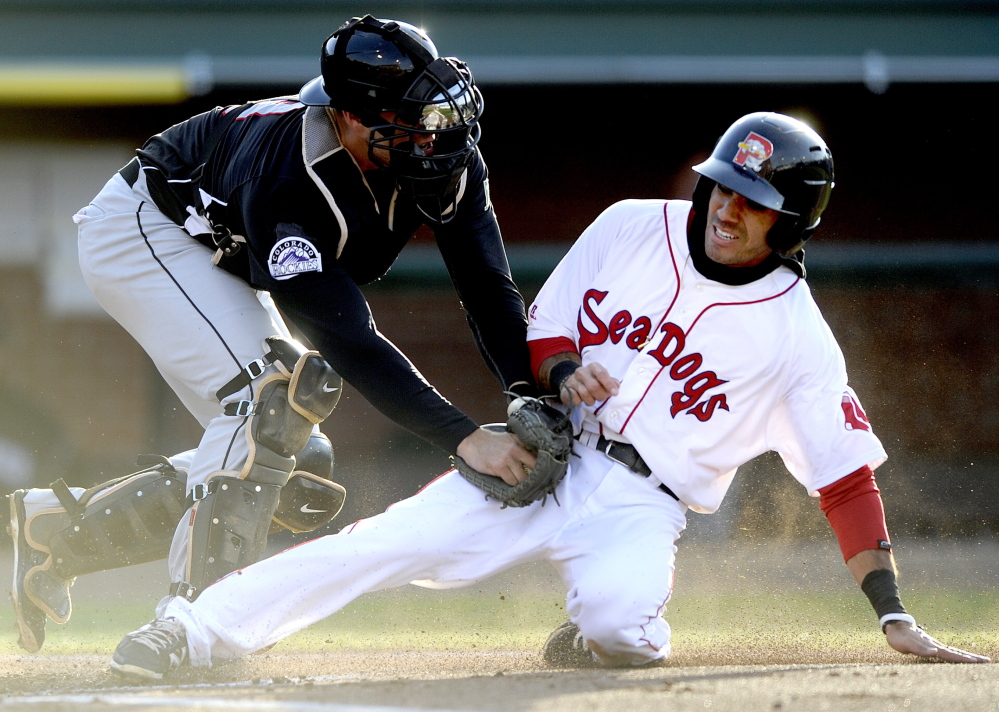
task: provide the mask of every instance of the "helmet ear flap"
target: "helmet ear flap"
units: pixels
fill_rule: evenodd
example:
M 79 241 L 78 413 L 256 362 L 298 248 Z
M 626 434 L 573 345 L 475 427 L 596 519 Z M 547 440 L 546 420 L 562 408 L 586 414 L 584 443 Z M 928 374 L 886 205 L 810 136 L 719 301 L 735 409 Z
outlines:
M 693 210 L 702 216 L 706 216 L 708 203 L 713 189 L 716 184 L 716 181 L 700 174 L 696 182 L 692 198 Z
M 821 220 L 817 220 L 812 225 L 806 226 L 804 217 L 782 214 L 767 235 L 767 245 L 782 257 L 787 258 L 797 253 L 812 236 Z

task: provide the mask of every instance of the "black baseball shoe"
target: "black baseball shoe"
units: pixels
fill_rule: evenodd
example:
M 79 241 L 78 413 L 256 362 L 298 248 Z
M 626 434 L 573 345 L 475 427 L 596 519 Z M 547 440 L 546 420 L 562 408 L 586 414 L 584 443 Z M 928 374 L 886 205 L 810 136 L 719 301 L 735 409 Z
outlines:
M 566 621 L 553 631 L 549 636 L 545 644 L 542 655 L 545 663 L 552 667 L 561 668 L 587 668 L 604 667 L 588 647 L 578 627 L 570 621 Z M 638 665 L 623 665 L 622 667 L 646 668 L 663 667 L 667 665 L 667 658 L 663 657 Z
M 136 681 L 159 681 L 168 673 L 182 665 L 187 659 L 187 647 L 186 632 L 182 624 L 175 618 L 168 617 L 156 619 L 124 637 L 115 650 L 110 666 L 113 672 Z
M 10 508 L 10 517 L 7 530 L 13 541 L 14 559 L 12 588 L 10 594 L 14 609 L 16 627 L 19 635 L 18 645 L 30 654 L 40 651 L 45 639 L 46 614 L 28 598 L 25 582 L 28 572 L 44 563 L 49 555 L 27 545 L 25 537 L 26 514 L 23 500 L 27 490 L 20 489 L 7 496 Z
M 596 667 L 600 665 L 588 647 L 578 627 L 570 621 L 566 621 L 554 630 L 549 636 L 544 646 L 542 656 L 545 663 L 552 667 L 561 668 L 587 668 Z

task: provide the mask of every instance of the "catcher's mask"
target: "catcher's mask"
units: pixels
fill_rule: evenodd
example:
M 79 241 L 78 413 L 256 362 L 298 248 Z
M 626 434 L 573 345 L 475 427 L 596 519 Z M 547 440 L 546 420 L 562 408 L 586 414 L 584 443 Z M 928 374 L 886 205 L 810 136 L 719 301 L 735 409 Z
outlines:
M 369 15 L 351 20 L 331 35 L 323 45 L 321 59 L 322 75 L 303 86 L 299 98 L 305 105 L 330 106 L 355 114 L 369 130 L 369 159 L 392 175 L 401 191 L 413 197 L 420 212 L 432 223 L 447 223 L 454 215 L 462 178 L 481 135 L 482 97 L 466 64 L 454 58 L 440 58 L 433 42 L 422 30 L 403 22 L 375 19 Z M 431 145 L 415 139 L 420 136 L 434 137 Z
M 789 257 L 800 250 L 818 226 L 834 185 L 833 159 L 823 139 L 811 128 L 799 120 L 777 113 L 760 112 L 747 115 L 737 121 L 722 135 L 709 158 L 692 168 L 700 175 L 693 195 L 693 209 L 697 215 L 706 215 L 709 197 L 716 182 L 756 203 L 781 214 L 767 236 L 768 245 L 782 257 Z

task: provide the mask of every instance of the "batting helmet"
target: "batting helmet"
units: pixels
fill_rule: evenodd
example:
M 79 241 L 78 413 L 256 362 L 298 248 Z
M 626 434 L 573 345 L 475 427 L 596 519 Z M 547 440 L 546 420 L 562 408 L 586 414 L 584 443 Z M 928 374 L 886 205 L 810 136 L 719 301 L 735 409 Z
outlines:
M 831 154 L 823 139 L 811 128 L 799 120 L 777 113 L 760 112 L 746 115 L 737 121 L 722 135 L 709 158 L 692 168 L 700 175 L 694 193 L 694 211 L 705 216 L 710 192 L 716 182 L 752 201 L 782 214 L 767 236 L 769 247 L 783 257 L 789 257 L 799 250 L 814 232 L 827 205 L 834 184 L 833 162 Z
M 481 134 L 482 98 L 466 65 L 455 58 L 441 58 L 433 42 L 421 29 L 404 22 L 376 19 L 369 15 L 348 21 L 325 41 L 321 55 L 321 76 L 304 85 L 298 98 L 306 105 L 329 106 L 355 114 L 369 130 L 369 158 L 394 176 L 401 190 L 413 196 L 420 211 L 432 222 L 445 223 L 453 217 L 458 188 Z M 434 135 L 432 152 L 420 147 L 412 138 L 417 135 Z M 377 157 L 376 148 L 390 156 L 388 163 Z

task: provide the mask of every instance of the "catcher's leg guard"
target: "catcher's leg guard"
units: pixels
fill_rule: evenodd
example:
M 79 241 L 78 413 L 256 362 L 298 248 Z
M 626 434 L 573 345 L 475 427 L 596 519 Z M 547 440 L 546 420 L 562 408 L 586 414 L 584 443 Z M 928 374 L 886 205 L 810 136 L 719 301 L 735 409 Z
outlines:
M 147 466 L 143 470 L 96 486 L 87 490 L 69 489 L 61 479 L 52 485 L 52 490 L 30 490 L 17 498 L 20 527 L 25 549 L 19 559 L 32 561 L 34 565 L 24 570 L 20 587 L 25 598 L 56 622 L 67 623 L 72 610 L 69 588 L 78 575 L 157 560 L 167 554 L 172 534 L 183 513 L 186 470 L 176 469 L 168 458 L 144 455 L 139 464 Z
M 14 547 L 13 580 L 11 596 L 15 617 L 15 623 L 18 634 L 18 645 L 27 652 L 32 653 L 38 652 L 44 643 L 46 615 L 28 599 L 25 583 L 26 573 L 45 562 L 47 554 L 28 545 L 24 535 L 24 524 L 26 516 L 23 500 L 28 491 L 17 490 L 6 496 L 10 506 L 10 517 L 7 530 L 12 538 Z
M 206 483 L 195 487 L 191 495 L 195 507 L 189 537 L 186 580 L 174 586 L 172 592 L 192 600 L 207 586 L 228 573 L 257 561 L 263 553 L 271 521 L 278 504 L 281 488 L 287 484 L 296 464 L 295 455 L 305 449 L 316 425 L 329 415 L 339 398 L 342 380 L 317 352 L 306 350 L 296 343 L 279 337 L 265 339 L 264 365 L 275 363 L 279 371 L 266 376 L 254 385 L 255 400 L 232 403 L 224 407 L 226 415 L 249 416 L 247 427 L 248 458 L 240 471 L 222 471 L 212 474 Z M 249 367 L 219 392 L 222 397 L 262 375 L 262 366 Z
M 219 475 L 212 478 L 207 487 L 207 496 L 197 503 L 190 538 L 187 582 L 177 587 L 177 593 L 193 600 L 206 586 L 233 571 L 256 562 L 263 553 L 267 542 L 268 527 L 280 495 L 281 485 L 255 482 L 230 476 Z
M 298 454 L 296 467 L 288 482 L 281 490 L 280 500 L 271 522 L 270 534 L 286 529 L 296 533 L 311 532 L 325 525 L 339 513 L 344 503 L 346 492 L 342 486 L 330 480 L 334 461 L 332 447 L 328 438 L 323 433 L 313 433 L 303 451 Z

